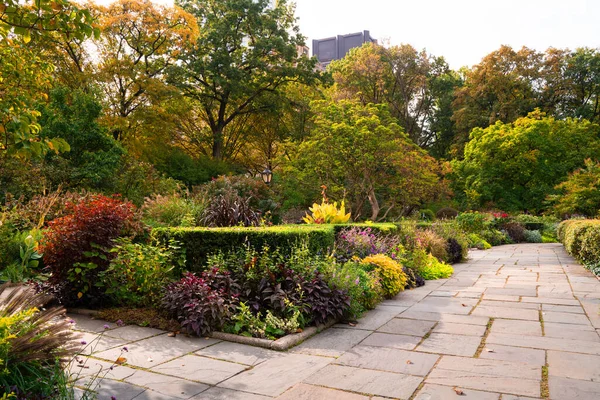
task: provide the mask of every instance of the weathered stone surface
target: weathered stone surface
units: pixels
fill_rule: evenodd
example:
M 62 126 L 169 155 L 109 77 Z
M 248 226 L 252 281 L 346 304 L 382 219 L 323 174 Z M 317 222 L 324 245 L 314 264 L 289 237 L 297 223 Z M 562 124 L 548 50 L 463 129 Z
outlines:
M 432 333 L 429 337 L 422 342 L 417 348 L 418 351 L 432 353 L 471 357 L 474 356 L 481 342 L 481 337 L 448 334 L 436 333 Z
M 348 366 L 400 373 L 411 375 L 424 376 L 429 372 L 439 358 L 438 355 L 420 353 L 388 348 L 364 346 L 361 345 L 354 348 L 337 359 L 336 363 Z
M 102 379 L 95 381 L 94 387 L 97 394 L 96 397 L 99 400 L 110 400 L 113 395 L 118 394 L 119 400 L 131 400 L 135 398 L 145 391 L 145 388 L 122 382 L 116 381 L 109 379 Z
M 586 380 L 600 382 L 600 356 L 564 352 L 548 351 L 549 375 L 582 380 Z
M 298 354 L 290 354 L 285 357 L 272 359 L 264 362 L 245 372 L 229 379 L 218 385 L 221 387 L 238 390 L 275 397 L 281 394 L 296 384 L 302 381 L 314 373 L 327 365 L 331 360 L 330 358 Z
M 166 332 L 158 329 L 150 328 L 146 328 L 138 326 L 125 326 L 121 327 L 107 331 L 104 335 L 131 342 L 132 341 L 136 341 L 158 335 L 165 334 Z
M 444 356 L 437 365 L 436 369 L 452 370 L 486 375 L 499 376 L 537 380 L 541 379 L 541 367 L 517 362 L 494 360 L 488 360 L 476 358 L 472 358 L 448 356 Z
M 239 364 L 192 355 L 187 355 L 155 367 L 151 371 L 167 375 L 174 376 L 199 382 L 214 385 L 243 371 L 249 367 Z
M 535 286 L 527 286 L 511 288 L 508 285 L 503 288 L 490 288 L 484 293 L 487 295 L 493 295 L 516 296 L 527 296 L 531 297 L 537 295 L 537 291 Z
M 376 330 L 387 322 L 393 319 L 399 312 L 392 308 L 380 308 L 373 310 L 368 313 L 360 319 L 358 320 L 357 324 L 353 327 L 349 325 L 343 325 L 340 327 L 368 330 Z
M 480 302 L 479 306 L 488 307 L 497 307 L 508 308 L 521 309 L 540 310 L 542 305 L 534 303 L 514 302 L 487 300 L 485 299 Z
M 106 336 L 102 334 L 93 333 L 89 332 L 81 332 L 79 335 L 80 347 L 79 345 L 78 353 L 85 355 L 95 354 L 115 347 L 121 348 L 127 344 L 128 342 L 121 339 L 114 338 Z
M 372 333 L 370 331 L 362 330 L 355 330 L 331 328 L 309 339 L 290 351 L 297 353 L 324 356 L 335 357 L 339 356 L 359 343 Z
M 547 312 L 542 312 L 543 317 L 545 322 L 561 323 L 566 324 L 586 325 L 591 326 L 590 322 L 586 316 L 582 314 L 577 314 L 561 312 L 545 311 Z
M 542 336 L 541 323 L 538 321 L 508 320 L 506 319 L 496 319 L 493 323 L 491 329 L 491 333 L 499 333 L 521 335 L 538 336 Z
M 475 325 L 470 325 L 457 323 L 453 323 L 441 321 L 436 325 L 432 333 L 438 333 L 453 334 L 471 336 L 476 336 L 481 337 L 485 332 L 487 326 Z
M 457 387 L 458 390 L 464 394 L 460 395 L 458 393 L 454 387 L 436 385 L 432 384 L 425 384 L 418 393 L 414 400 L 453 400 L 463 396 L 471 400 L 499 400 L 500 394 L 496 393 L 492 393 Z
M 269 359 L 285 356 L 283 353 L 258 347 L 255 347 L 237 343 L 225 342 L 221 342 L 198 351 L 195 354 L 202 356 L 248 365 L 255 365 Z
M 485 347 L 480 355 L 480 358 L 485 359 L 489 359 L 509 361 L 520 362 L 529 364 L 542 366 L 545 365 L 545 350 L 531 349 L 499 345 L 492 345 L 490 344 Z
M 591 326 L 575 325 L 552 323 L 545 323 L 544 326 L 545 336 L 548 337 L 575 340 L 596 342 L 600 342 L 600 337 L 596 331 Z
M 73 314 L 67 314 L 68 318 L 74 322 L 73 329 L 82 331 L 93 332 L 106 332 L 105 326 L 109 326 L 109 329 L 113 329 L 117 327 L 116 324 L 107 322 L 106 321 L 93 319 L 88 316 Z
M 483 306 L 479 305 L 481 306 L 476 307 L 472 314 L 476 316 L 485 316 L 493 318 L 497 318 L 514 319 L 522 320 L 539 321 L 539 313 L 537 310 L 523 309 L 503 307 L 495 307 Z
M 436 384 L 454 387 L 460 387 L 493 392 L 500 392 L 528 396 L 540 396 L 540 382 L 535 380 L 530 380 L 519 378 L 478 374 L 467 372 L 441 369 L 435 368 L 426 380 L 427 383 Z
M 407 335 L 417 336 L 421 337 L 428 333 L 433 327 L 436 323 L 433 321 L 426 321 L 416 320 L 401 318 L 394 318 L 378 329 L 379 332 Z
M 133 384 L 150 389 L 153 393 L 152 396 L 171 396 L 172 398 L 187 399 L 206 390 L 210 387 L 204 384 L 193 382 L 180 378 L 176 378 L 142 370 L 137 370 L 134 374 L 126 378 L 125 382 Z
M 408 399 L 421 383 L 422 378 L 418 377 L 394 373 L 378 371 L 335 365 L 331 365 L 308 378 L 305 382 L 317 385 L 324 386 L 367 394 L 384 396 L 399 399 Z
M 596 400 L 599 398 L 600 390 L 600 383 L 566 378 L 554 376 L 549 376 L 549 384 L 550 400 L 564 400 L 568 399 L 587 400 Z
M 498 344 L 511 346 L 562 351 L 568 351 L 589 354 L 600 355 L 600 343 L 575 340 L 562 339 L 546 337 L 539 337 L 519 335 L 499 334 L 492 333 L 487 338 L 486 342 L 489 344 Z
M 325 388 L 308 384 L 300 383 L 289 390 L 277 398 L 277 400 L 314 400 L 318 399 L 337 400 L 369 400 L 369 397 L 344 391 L 333 389 Z
M 266 400 L 273 398 L 256 394 L 249 393 L 241 391 L 236 391 L 218 387 L 212 387 L 206 391 L 199 394 L 191 398 L 193 400 Z
M 369 346 L 393 348 L 397 349 L 412 350 L 416 347 L 418 343 L 422 340 L 421 337 L 404 335 L 398 335 L 386 333 L 375 332 L 369 336 L 361 342 L 361 345 Z
M 580 314 L 584 314 L 584 309 L 580 306 L 571 306 L 561 305 L 547 304 L 543 304 L 541 309 L 545 312 L 549 311 L 560 312 L 573 313 Z
M 522 297 L 520 301 L 527 303 L 547 304 L 562 305 L 569 305 L 576 306 L 580 304 L 575 298 L 569 299 L 565 299 L 545 297 Z

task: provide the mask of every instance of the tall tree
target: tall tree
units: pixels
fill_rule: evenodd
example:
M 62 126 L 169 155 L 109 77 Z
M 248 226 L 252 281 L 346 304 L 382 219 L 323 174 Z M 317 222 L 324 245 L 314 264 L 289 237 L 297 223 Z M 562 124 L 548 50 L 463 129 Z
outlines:
M 440 147 L 448 141 L 442 139 L 452 135 L 453 125 L 448 116 L 449 99 L 460 82 L 458 76 L 452 73 L 443 57 L 435 57 L 423 51 L 419 52 L 410 45 L 403 45 L 386 48 L 370 42 L 361 47 L 352 50 L 344 59 L 332 62 L 330 67 L 335 83 L 333 94 L 334 98 L 356 99 L 363 103 L 388 104 L 391 112 L 412 140 L 423 148 L 430 148 L 436 143 L 437 153 L 446 153 Z
M 296 184 L 308 185 L 312 184 L 315 189 L 326 184 L 330 196 L 337 199 L 347 198 L 351 204 L 353 216 L 356 220 L 364 216 L 365 208 L 370 209 L 370 219 L 374 221 L 393 215 L 402 215 L 417 205 L 433 197 L 438 181 L 438 163 L 411 141 L 391 116 L 386 105 L 363 104 L 356 101 L 343 100 L 338 102 L 324 101 L 316 101 L 312 103 L 315 114 L 315 126 L 310 135 L 299 147 L 295 156 L 286 168 Z
M 285 0 L 278 1 L 273 7 L 267 0 L 184 0 L 180 2 L 183 8 L 196 16 L 201 31 L 195 47 L 182 53 L 181 62 L 171 67 L 170 82 L 183 90 L 186 96 L 199 102 L 198 114 L 210 133 L 211 155 L 215 160 L 222 160 L 232 153 L 227 147 L 232 141 L 227 136 L 236 135 L 236 131 L 248 116 L 262 113 L 273 106 L 266 100 L 275 98 L 286 84 L 293 82 L 314 84 L 322 75 L 315 71 L 316 60 L 298 56 L 298 46 L 304 45 L 304 38 L 299 33 L 293 9 Z
M 108 114 L 105 123 L 111 127 L 114 138 L 118 140 L 128 140 L 127 135 L 132 135 L 139 121 L 134 114 L 152 105 L 152 96 L 158 96 L 165 91 L 164 75 L 165 69 L 174 63 L 182 50 L 195 41 L 198 34 L 198 28 L 194 17 L 177 6 L 171 7 L 156 5 L 149 0 L 120 0 L 108 6 L 101 18 L 102 35 L 98 43 L 100 59 L 98 67 L 98 77 L 104 90 L 108 107 Z

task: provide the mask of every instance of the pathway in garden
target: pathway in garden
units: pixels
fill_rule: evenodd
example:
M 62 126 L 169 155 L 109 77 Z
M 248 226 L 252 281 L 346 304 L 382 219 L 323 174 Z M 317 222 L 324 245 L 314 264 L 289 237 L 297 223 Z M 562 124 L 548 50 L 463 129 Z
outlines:
M 350 400 L 391 398 L 422 400 L 449 399 L 508 400 L 529 399 L 580 400 L 600 398 L 600 282 L 568 256 L 560 244 L 523 244 L 497 247 L 487 251 L 472 251 L 469 261 L 455 266 L 455 273 L 451 279 L 430 282 L 424 287 L 402 293 L 371 311 L 354 327 L 338 324 L 285 353 L 210 339 L 171 337 L 159 330 L 127 326 L 106 331 L 87 368 L 73 368 L 82 374 L 79 384 L 120 356 L 121 348 L 127 345 L 127 366 L 116 366 L 101 383 L 100 399 L 136 400 L 149 399 L 247 399 Z M 104 322 L 76 317 L 78 328 L 84 330 L 88 342 L 103 329 Z

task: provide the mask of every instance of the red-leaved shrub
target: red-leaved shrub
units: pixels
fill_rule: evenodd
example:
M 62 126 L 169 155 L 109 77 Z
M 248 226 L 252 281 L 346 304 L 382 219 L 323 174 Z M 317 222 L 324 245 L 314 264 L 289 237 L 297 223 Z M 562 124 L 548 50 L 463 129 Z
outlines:
M 135 233 L 135 206 L 129 202 L 124 202 L 118 198 L 94 195 L 76 204 L 67 204 L 68 214 L 49 222 L 40 247 L 45 267 L 52 274 L 47 283 L 49 288 L 63 304 L 70 305 L 78 302 L 87 304 L 99 302 L 102 292 L 95 286 L 97 274 L 108 267 L 111 256 L 109 250 L 113 245 L 113 240 L 122 235 L 130 235 Z

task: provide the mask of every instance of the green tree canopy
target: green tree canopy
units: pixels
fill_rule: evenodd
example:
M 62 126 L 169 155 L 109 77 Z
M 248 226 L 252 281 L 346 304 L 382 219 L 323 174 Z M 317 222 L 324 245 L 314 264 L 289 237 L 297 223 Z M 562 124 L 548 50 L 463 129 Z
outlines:
M 471 139 L 465 148 L 464 160 L 452 162 L 455 173 L 457 194 L 462 195 L 470 207 L 497 207 L 509 211 L 524 211 L 539 212 L 545 208 L 544 201 L 548 195 L 555 193 L 554 187 L 567 178 L 568 174 L 584 165 L 584 160 L 588 158 L 596 159 L 600 158 L 600 126 L 588 121 L 575 119 L 557 120 L 544 114 L 538 110 L 525 117 L 517 119 L 514 123 L 506 124 L 499 121 L 485 129 L 477 128 L 471 132 Z
M 600 209 L 600 164 L 589 159 L 585 161 L 585 167 L 576 171 L 570 175 L 568 179 L 556 187 L 560 194 L 549 196 L 549 201 L 553 204 L 552 211 L 559 216 L 569 216 L 575 214 L 580 214 L 592 217 L 597 216 Z
M 346 100 L 335 102 L 321 100 L 313 102 L 312 107 L 316 115 L 313 129 L 310 135 L 297 149 L 297 154 L 288 167 L 288 171 L 296 185 L 311 185 L 318 191 L 320 185 L 325 185 L 329 196 L 339 199 L 346 198 L 351 204 L 353 218 L 357 219 L 363 217 L 366 209 L 370 209 L 370 219 L 375 221 L 387 216 L 402 214 L 433 196 L 438 180 L 438 163 L 411 141 L 391 116 L 385 105 L 363 104 L 359 102 Z

